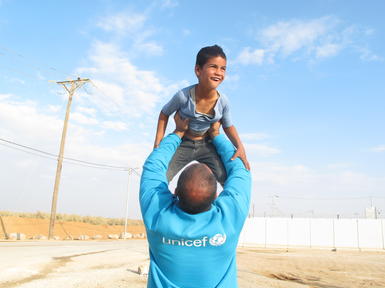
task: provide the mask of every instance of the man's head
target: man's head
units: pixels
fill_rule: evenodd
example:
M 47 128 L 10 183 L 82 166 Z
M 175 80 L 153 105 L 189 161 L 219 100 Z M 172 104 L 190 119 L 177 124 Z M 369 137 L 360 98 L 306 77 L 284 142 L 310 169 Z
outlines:
M 178 180 L 177 187 L 174 194 L 179 197 L 179 205 L 182 210 L 190 214 L 197 214 L 209 210 L 213 201 L 215 200 L 216 196 L 217 184 L 216 179 L 209 167 L 204 164 L 197 163 L 189 166 L 182 172 Z
M 210 58 L 219 57 L 223 58 L 225 60 L 227 59 L 225 54 L 223 50 L 220 46 L 216 45 L 212 45 L 214 46 L 209 46 L 201 48 L 196 57 L 196 66 L 198 66 L 201 68 L 205 65 Z

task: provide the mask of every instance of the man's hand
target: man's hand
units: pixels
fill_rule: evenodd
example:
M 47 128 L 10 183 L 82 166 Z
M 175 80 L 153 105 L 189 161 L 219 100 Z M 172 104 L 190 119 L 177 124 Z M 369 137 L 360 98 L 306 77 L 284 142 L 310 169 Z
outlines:
M 219 131 L 221 123 L 218 121 L 216 122 L 211 124 L 210 129 L 208 131 L 211 139 L 212 137 L 212 139 L 221 133 Z
M 232 160 L 236 159 L 238 156 L 241 159 L 245 166 L 247 170 L 250 170 L 250 165 L 247 159 L 244 147 L 241 144 L 241 146 L 237 148 L 237 150 L 234 154 L 231 159 Z
M 181 118 L 179 114 L 179 112 L 176 112 L 174 116 L 174 120 L 176 125 L 176 127 L 173 133 L 177 134 L 180 138 L 182 138 L 187 130 L 188 130 L 189 119 L 188 118 L 184 119 Z

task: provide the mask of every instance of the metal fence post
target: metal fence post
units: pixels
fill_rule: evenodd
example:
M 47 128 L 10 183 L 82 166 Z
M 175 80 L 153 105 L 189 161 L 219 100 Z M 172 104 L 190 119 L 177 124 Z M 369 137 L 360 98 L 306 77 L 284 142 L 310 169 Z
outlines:
M 361 248 L 360 250 L 359 234 L 359 221 L 360 220 L 356 219 L 356 223 L 357 235 L 357 247 L 360 252 Z

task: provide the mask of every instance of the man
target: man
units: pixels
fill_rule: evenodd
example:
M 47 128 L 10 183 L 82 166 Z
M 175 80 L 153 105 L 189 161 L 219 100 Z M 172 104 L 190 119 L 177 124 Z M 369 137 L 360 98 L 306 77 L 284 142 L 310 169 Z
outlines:
M 235 151 L 234 147 L 223 135 L 219 135 L 220 123 L 214 123 L 211 127 L 209 133 L 213 143 L 224 164 L 228 176 L 221 194 L 217 197 L 215 176 L 205 164 L 194 164 L 189 166 L 181 173 L 174 196 L 169 190 L 166 173 L 170 160 L 178 147 L 185 132 L 188 128 L 188 120 L 182 120 L 177 113 L 175 117 L 176 128 L 174 132 L 163 139 L 159 146 L 150 155 L 144 164 L 140 190 L 140 201 L 142 214 L 146 228 L 150 255 L 150 268 L 148 282 L 148 287 L 198 288 L 211 287 L 232 288 L 237 287 L 236 254 L 236 249 L 240 233 L 249 209 L 251 180 L 249 171 L 245 168 L 240 159 L 230 160 Z

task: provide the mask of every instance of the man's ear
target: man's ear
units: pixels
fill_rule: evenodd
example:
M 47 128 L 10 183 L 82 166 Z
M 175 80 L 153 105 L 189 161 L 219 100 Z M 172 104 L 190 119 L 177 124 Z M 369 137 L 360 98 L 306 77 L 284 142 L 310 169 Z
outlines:
M 174 195 L 179 197 L 179 190 L 177 186 L 174 191 Z

